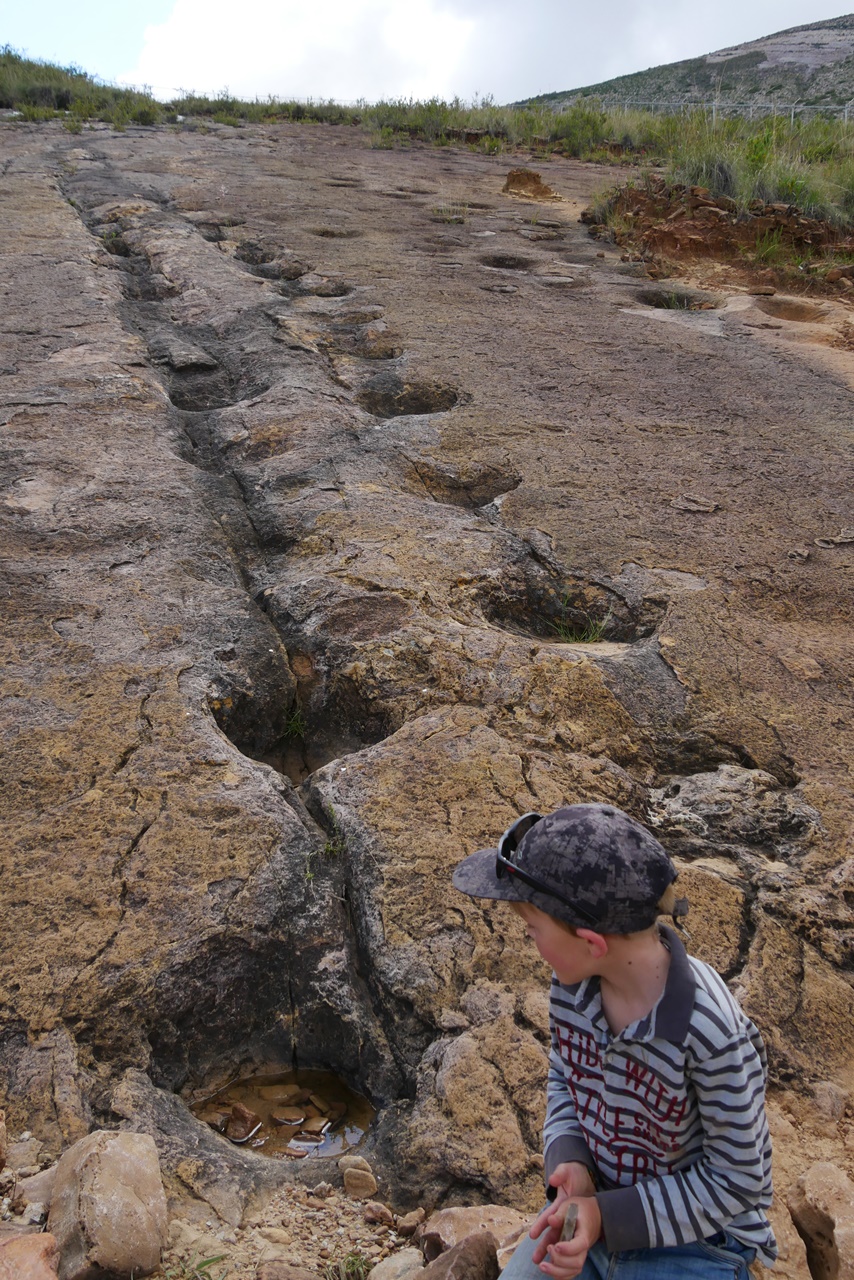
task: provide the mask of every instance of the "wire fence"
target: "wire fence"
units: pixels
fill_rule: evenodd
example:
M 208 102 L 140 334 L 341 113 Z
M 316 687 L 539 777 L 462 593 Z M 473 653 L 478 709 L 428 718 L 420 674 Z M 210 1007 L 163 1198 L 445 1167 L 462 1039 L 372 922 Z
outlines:
M 596 98 L 597 103 L 608 110 L 641 111 L 664 114 L 689 114 L 698 110 L 707 112 L 713 119 L 740 116 L 750 119 L 758 119 L 770 117 L 787 117 L 793 124 L 796 118 L 810 119 L 817 117 L 841 119 L 846 123 L 854 119 L 854 98 L 844 105 L 822 106 L 811 104 L 770 101 L 744 103 L 719 100 L 648 100 L 608 97 Z M 591 102 L 590 98 L 578 96 L 561 102 L 561 108 Z

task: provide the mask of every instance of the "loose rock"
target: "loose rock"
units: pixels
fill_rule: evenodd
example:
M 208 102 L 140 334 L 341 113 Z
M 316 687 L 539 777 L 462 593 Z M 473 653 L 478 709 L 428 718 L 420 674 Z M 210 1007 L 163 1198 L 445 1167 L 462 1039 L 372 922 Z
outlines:
M 273 1260 L 260 1263 L 257 1272 L 257 1280 L 318 1280 L 316 1273 L 282 1261 Z
M 356 1168 L 349 1168 L 344 1171 L 344 1184 L 346 1193 L 351 1197 L 357 1199 L 368 1199 L 376 1193 L 378 1186 L 376 1179 L 370 1171 Z
M 379 1202 L 374 1201 L 370 1201 L 365 1205 L 364 1214 L 365 1221 L 369 1223 L 377 1223 L 384 1226 L 393 1227 L 395 1224 L 395 1219 L 391 1210 L 385 1205 Z
M 23 1206 L 40 1203 L 49 1209 L 56 1177 L 57 1165 L 53 1165 L 47 1169 L 33 1176 L 19 1180 L 15 1189 L 15 1204 Z
M 230 1140 L 239 1143 L 245 1142 L 262 1124 L 261 1117 L 238 1102 L 232 1105 L 231 1117 L 226 1124 L 225 1133 Z
M 272 1243 L 284 1245 L 290 1243 L 292 1239 L 291 1233 L 284 1228 L 278 1227 L 267 1227 L 261 1229 L 260 1233 L 262 1237 Z
M 423 1207 L 419 1207 L 405 1215 L 398 1217 L 396 1221 L 396 1230 L 398 1234 L 404 1237 L 409 1237 L 413 1235 L 424 1220 L 426 1215 Z
M 430 1263 L 420 1274 L 426 1280 L 497 1280 L 499 1272 L 495 1239 L 488 1230 L 469 1236 Z
M 848 1099 L 847 1092 L 831 1081 L 819 1081 L 813 1087 L 813 1096 L 819 1111 L 829 1119 L 836 1121 L 844 1116 Z
M 799 1180 L 788 1198 L 788 1206 L 798 1231 L 805 1240 L 810 1272 L 815 1280 L 833 1280 L 854 1275 L 854 1184 L 843 1171 L 831 1163 L 819 1162 L 812 1166 Z
M 49 1233 L 15 1237 L 0 1246 L 0 1280 L 57 1280 L 59 1260 L 59 1248 L 55 1237 Z
M 377 1263 L 369 1273 L 372 1280 L 402 1280 L 406 1277 L 419 1273 L 424 1269 L 424 1260 L 420 1250 L 410 1247 L 404 1249 Z
M 58 1163 L 48 1227 L 56 1238 L 61 1252 L 60 1280 L 82 1280 L 99 1269 L 126 1277 L 147 1275 L 157 1267 L 167 1238 L 167 1209 L 155 1143 L 147 1134 L 97 1131 L 71 1146 Z
M 508 1237 L 518 1235 L 531 1221 L 530 1216 L 502 1206 L 488 1205 L 443 1209 L 431 1215 L 416 1232 L 415 1241 L 420 1247 L 427 1261 L 431 1262 L 440 1255 L 474 1234 L 489 1232 L 499 1245 Z

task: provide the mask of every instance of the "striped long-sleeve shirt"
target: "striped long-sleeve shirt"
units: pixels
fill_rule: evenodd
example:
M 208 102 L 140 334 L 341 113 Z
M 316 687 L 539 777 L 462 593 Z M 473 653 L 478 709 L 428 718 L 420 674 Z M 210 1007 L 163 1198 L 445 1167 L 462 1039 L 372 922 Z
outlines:
M 764 1212 L 771 1202 L 771 1145 L 764 1108 L 766 1060 L 761 1037 L 712 968 L 687 954 L 676 933 L 662 925 L 662 936 L 672 955 L 665 990 L 650 1014 L 612 1036 L 601 1003 L 598 977 L 567 986 L 553 978 L 550 1007 L 552 1045 L 544 1138 L 546 1177 L 562 1161 L 582 1161 L 595 1173 L 606 1246 L 611 1251 L 686 1244 L 725 1231 L 754 1249 L 768 1266 L 776 1255 L 776 1243 Z

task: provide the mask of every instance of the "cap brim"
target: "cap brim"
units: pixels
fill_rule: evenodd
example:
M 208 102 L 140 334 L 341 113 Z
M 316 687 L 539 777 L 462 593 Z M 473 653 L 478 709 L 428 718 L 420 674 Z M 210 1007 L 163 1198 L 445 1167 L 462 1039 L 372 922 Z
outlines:
M 455 888 L 471 897 L 511 901 L 527 901 L 531 892 L 525 884 L 508 877 L 499 880 L 496 874 L 497 848 L 488 848 L 476 852 L 470 855 L 459 864 L 454 871 L 452 881 Z

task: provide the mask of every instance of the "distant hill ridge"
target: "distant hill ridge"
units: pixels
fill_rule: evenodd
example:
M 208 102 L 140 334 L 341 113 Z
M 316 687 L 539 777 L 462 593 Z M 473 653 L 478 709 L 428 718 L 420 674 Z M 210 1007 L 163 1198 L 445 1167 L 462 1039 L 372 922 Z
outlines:
M 526 102 L 566 105 L 579 98 L 596 97 L 606 103 L 624 100 L 645 101 L 708 101 L 716 98 L 733 102 L 764 104 L 774 101 L 829 108 L 840 107 L 854 99 L 854 13 L 795 27 L 695 58 L 664 65 L 581 88 L 541 95 Z

